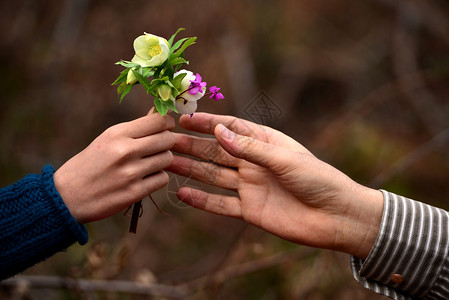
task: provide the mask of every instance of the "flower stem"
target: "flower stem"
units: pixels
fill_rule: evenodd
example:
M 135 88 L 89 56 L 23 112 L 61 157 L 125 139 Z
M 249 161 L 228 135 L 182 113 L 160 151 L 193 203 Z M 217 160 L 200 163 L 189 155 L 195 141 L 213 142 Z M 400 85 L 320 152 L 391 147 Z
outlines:
M 194 88 L 196 87 L 192 86 L 187 89 L 181 92 L 176 98 L 176 99 L 181 98 L 183 99 L 186 100 L 182 97 L 181 96 L 181 95 L 193 89 Z
M 138 220 L 140 216 L 140 213 L 142 205 L 142 201 L 138 201 L 138 202 L 134 204 L 132 214 L 129 231 L 131 233 L 136 233 Z

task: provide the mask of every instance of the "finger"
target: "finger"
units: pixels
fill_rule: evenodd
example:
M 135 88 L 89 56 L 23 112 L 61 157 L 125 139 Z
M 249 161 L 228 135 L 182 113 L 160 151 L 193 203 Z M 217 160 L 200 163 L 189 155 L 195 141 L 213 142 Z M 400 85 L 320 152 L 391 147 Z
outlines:
M 117 211 L 121 210 L 126 207 L 141 200 L 150 194 L 159 189 L 165 186 L 169 183 L 169 177 L 167 173 L 163 171 L 159 171 L 154 173 L 139 180 L 127 184 L 126 188 L 122 188 L 114 194 L 114 202 L 108 205 L 108 207 L 118 207 Z
M 222 124 L 234 131 L 240 134 L 260 139 L 265 140 L 265 133 L 268 129 L 264 126 L 245 120 L 231 116 L 217 115 L 206 113 L 196 113 L 191 117 L 184 115 L 179 119 L 180 126 L 188 130 L 195 131 L 201 133 L 209 134 L 213 134 L 215 126 L 219 124 Z
M 216 139 L 202 138 L 184 134 L 174 133 L 175 141 L 172 151 L 180 153 L 185 154 L 207 161 L 211 161 L 225 166 L 232 167 L 237 167 L 240 160 L 230 155 L 225 151 L 223 149 Z
M 216 214 L 221 215 L 229 216 L 237 218 L 242 218 L 241 202 L 237 197 L 227 196 L 209 193 L 199 190 L 188 187 L 183 187 L 178 190 L 177 196 L 179 199 L 189 205 L 202 210 Z
M 147 157 L 141 160 L 137 160 L 135 167 L 138 173 L 141 178 L 146 177 L 152 174 L 160 171 L 168 167 L 172 164 L 173 159 L 173 155 L 169 150 L 162 152 Z
M 167 115 L 163 117 L 156 113 L 153 113 L 129 122 L 118 124 L 123 127 L 124 135 L 134 138 L 138 138 L 149 135 L 166 130 L 173 130 L 175 126 L 175 121 L 171 116 Z
M 204 183 L 231 190 L 237 190 L 239 185 L 238 172 L 232 169 L 227 168 L 211 163 L 198 161 L 190 158 L 174 155 L 172 163 L 166 170 L 182 176 L 189 177 Z
M 166 130 L 152 135 L 133 140 L 133 142 L 135 145 L 137 154 L 141 157 L 147 156 L 167 150 L 171 149 L 175 143 L 175 138 L 172 132 Z
M 169 177 L 167 173 L 163 171 L 158 172 L 144 178 L 142 181 L 142 198 L 162 188 L 168 184 L 169 182 Z
M 218 124 L 215 129 L 215 136 L 222 147 L 229 153 L 235 157 L 244 159 L 248 161 L 271 170 L 275 174 L 280 176 L 291 172 L 295 167 L 294 163 L 296 155 L 303 155 L 303 154 L 278 146 L 260 141 L 250 137 L 237 134 L 235 132 L 231 131 L 221 124 Z

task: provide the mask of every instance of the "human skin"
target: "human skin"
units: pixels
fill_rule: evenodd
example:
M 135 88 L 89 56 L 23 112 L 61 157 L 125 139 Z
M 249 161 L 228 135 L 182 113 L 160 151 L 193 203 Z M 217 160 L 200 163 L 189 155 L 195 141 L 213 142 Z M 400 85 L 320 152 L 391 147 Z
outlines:
M 184 156 L 174 155 L 172 165 L 166 170 L 185 176 L 189 176 L 200 181 L 237 192 L 237 196 L 215 194 L 187 187 L 180 188 L 177 194 L 179 199 L 194 207 L 213 213 L 242 219 L 284 239 L 303 245 L 345 252 L 361 258 L 366 258 L 377 237 L 381 220 L 383 207 L 383 197 L 380 191 L 368 188 L 357 183 L 340 171 L 319 159 L 299 143 L 279 131 L 244 120 L 229 116 L 223 116 L 204 113 L 195 113 L 193 117 L 183 116 L 178 120 L 182 128 L 198 133 L 213 134 L 216 138 L 205 138 L 187 134 L 175 133 L 175 143 L 172 150 Z
M 144 198 L 144 197 L 168 184 L 168 175 L 162 170 L 171 164 L 173 156 L 169 149 L 174 145 L 175 139 L 171 131 L 175 125 L 173 118 L 167 115 L 163 117 L 151 111 L 147 115 L 132 121 L 115 125 L 107 129 L 92 142 L 89 146 L 69 160 L 56 171 L 54 175 L 55 186 L 72 215 L 81 224 L 100 220 L 115 214 Z

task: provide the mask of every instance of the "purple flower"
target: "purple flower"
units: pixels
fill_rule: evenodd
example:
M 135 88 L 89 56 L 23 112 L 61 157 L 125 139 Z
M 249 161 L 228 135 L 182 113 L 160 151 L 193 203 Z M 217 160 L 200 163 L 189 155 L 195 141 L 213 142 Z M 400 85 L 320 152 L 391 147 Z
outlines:
M 190 80 L 191 83 L 188 90 L 189 94 L 194 95 L 195 95 L 202 92 L 204 87 L 206 87 L 207 83 L 205 82 L 201 82 L 202 78 L 198 72 L 194 80 Z
M 216 101 L 220 101 L 218 100 L 224 99 L 224 98 L 223 94 L 218 91 L 222 88 L 218 88 L 217 86 L 213 86 L 209 88 L 209 91 L 211 95 L 211 96 L 208 98 L 213 99 Z

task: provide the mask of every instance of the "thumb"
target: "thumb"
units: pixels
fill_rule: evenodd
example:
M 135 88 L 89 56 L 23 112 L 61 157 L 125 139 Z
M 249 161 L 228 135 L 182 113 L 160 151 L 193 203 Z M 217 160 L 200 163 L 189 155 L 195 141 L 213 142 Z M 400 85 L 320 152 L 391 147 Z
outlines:
M 294 152 L 287 149 L 246 136 L 240 135 L 228 129 L 223 124 L 218 124 L 215 128 L 214 133 L 221 146 L 230 154 L 235 157 L 243 159 L 268 169 L 277 175 L 282 175 L 291 167 L 293 159 Z

